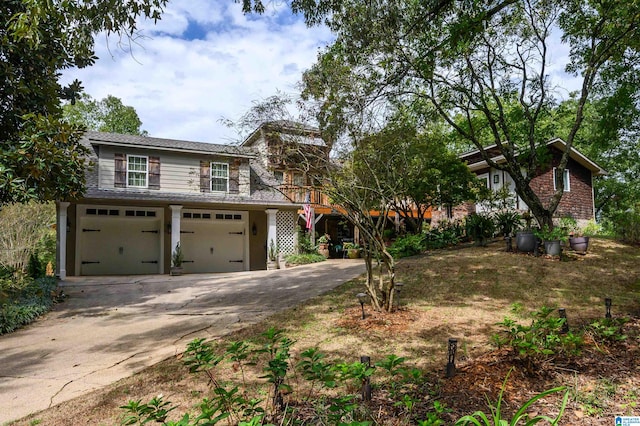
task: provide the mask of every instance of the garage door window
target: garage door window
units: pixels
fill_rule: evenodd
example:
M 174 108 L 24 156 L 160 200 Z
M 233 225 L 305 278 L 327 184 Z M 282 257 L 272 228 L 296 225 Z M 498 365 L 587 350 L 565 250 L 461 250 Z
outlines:
M 146 188 L 148 180 L 148 158 L 145 156 L 135 156 L 129 155 L 127 158 L 127 187 L 133 187 Z
M 211 162 L 211 191 L 220 192 L 228 192 L 229 172 L 229 165 L 226 163 L 221 163 Z

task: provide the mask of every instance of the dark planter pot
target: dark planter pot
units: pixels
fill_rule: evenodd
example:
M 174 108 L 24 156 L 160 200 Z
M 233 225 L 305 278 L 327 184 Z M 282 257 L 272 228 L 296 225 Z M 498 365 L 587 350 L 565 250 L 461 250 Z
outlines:
M 170 275 L 173 276 L 181 276 L 183 272 L 183 268 L 181 267 L 172 266 L 171 268 L 170 266 Z
M 536 237 L 533 232 L 527 231 L 523 231 L 516 234 L 516 247 L 518 252 L 526 252 L 531 253 L 535 251 L 536 245 Z
M 589 244 L 589 237 L 574 237 L 569 239 L 570 248 L 575 251 L 578 252 L 583 253 L 583 254 L 587 252 Z
M 560 240 L 555 240 L 551 241 L 545 241 L 544 244 L 545 249 L 545 253 L 550 256 L 560 256 L 561 252 L 561 247 Z

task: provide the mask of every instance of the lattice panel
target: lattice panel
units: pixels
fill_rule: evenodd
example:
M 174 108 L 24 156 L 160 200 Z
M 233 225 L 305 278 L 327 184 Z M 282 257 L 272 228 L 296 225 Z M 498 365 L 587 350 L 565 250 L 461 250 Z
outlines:
M 295 253 L 296 249 L 296 212 L 288 211 L 278 211 L 276 214 L 276 219 L 278 242 L 280 250 L 280 253 L 286 255 Z

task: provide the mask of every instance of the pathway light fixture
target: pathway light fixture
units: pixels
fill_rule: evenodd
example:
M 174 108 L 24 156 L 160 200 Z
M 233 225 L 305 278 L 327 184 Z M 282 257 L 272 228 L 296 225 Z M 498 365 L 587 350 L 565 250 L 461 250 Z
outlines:
M 446 378 L 452 378 L 455 374 L 456 370 L 455 363 L 455 357 L 457 349 L 457 339 L 451 337 L 448 341 L 448 362 L 446 366 Z
M 609 319 L 612 318 L 611 311 L 612 303 L 612 299 L 610 298 L 605 298 L 605 301 L 606 313 L 605 317 Z
M 365 317 L 365 314 L 364 305 L 368 300 L 368 295 L 365 293 L 358 293 L 356 296 L 356 297 L 361 305 L 362 313 L 362 318 L 364 321 Z

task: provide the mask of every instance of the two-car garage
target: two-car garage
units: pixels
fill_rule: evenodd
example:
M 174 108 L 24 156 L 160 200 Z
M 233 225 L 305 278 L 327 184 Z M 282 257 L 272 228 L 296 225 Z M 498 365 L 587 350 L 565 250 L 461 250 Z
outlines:
M 163 274 L 170 255 L 169 242 L 170 223 L 165 218 L 165 210 L 160 207 L 143 207 L 78 205 L 77 212 L 75 270 L 81 275 L 110 275 Z M 183 270 L 188 273 L 229 272 L 245 270 L 249 260 L 247 228 L 248 216 L 247 212 L 237 211 L 192 210 L 182 210 L 181 217 L 180 236 L 181 246 L 184 253 Z

